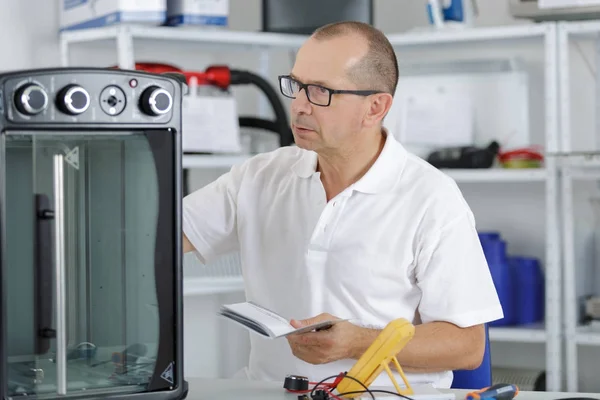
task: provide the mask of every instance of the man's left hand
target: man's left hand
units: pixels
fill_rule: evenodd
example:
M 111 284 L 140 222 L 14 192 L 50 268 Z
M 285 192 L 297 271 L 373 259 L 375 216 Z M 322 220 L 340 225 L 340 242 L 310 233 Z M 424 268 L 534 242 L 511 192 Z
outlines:
M 343 359 L 354 358 L 357 351 L 358 339 L 362 336 L 359 332 L 363 329 L 346 321 L 335 323 L 331 328 L 325 330 L 296 334 L 288 335 L 287 339 L 294 355 L 304 361 L 313 364 L 323 364 Z M 340 319 L 329 314 L 321 314 L 316 317 L 300 321 L 296 320 L 291 321 L 292 326 L 298 328 L 324 321 Z

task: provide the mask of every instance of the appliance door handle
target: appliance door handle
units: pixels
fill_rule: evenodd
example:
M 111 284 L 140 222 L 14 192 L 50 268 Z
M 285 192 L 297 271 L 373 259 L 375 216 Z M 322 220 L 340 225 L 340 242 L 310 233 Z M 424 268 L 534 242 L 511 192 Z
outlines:
M 53 278 L 52 222 L 54 219 L 54 212 L 51 208 L 50 200 L 46 194 L 35 194 L 35 247 L 35 280 L 34 282 L 36 298 L 35 315 L 35 351 L 37 355 L 44 355 L 50 350 L 50 340 L 56 337 L 56 331 L 52 328 L 53 290 L 52 286 Z
M 55 214 L 55 287 L 56 297 L 55 302 L 56 312 L 56 358 L 57 380 L 57 395 L 66 395 L 66 391 L 67 387 L 66 382 L 67 343 L 66 330 L 66 282 L 65 237 L 65 217 L 64 186 L 64 155 L 60 154 L 56 154 L 53 158 L 54 164 L 54 192 Z

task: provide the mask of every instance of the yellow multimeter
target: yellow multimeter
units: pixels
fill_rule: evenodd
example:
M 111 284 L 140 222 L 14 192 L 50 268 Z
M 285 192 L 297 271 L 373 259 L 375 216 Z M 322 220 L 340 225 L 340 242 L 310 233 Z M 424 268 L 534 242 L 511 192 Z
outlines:
M 348 372 L 347 375 L 363 383 L 364 387 L 352 379 L 345 377 L 340 381 L 336 388 L 339 393 L 357 392 L 343 396 L 347 397 L 356 397 L 364 394 L 365 389 L 385 370 L 393 383 L 398 393 L 404 395 L 408 395 L 413 394 L 413 391 L 396 357 L 396 356 L 414 336 L 415 328 L 408 320 L 401 318 L 392 321 L 388 324 L 369 347 Z M 402 378 L 406 387 L 405 389 L 401 389 L 395 379 L 389 366 L 389 362 L 393 362 L 398 372 Z

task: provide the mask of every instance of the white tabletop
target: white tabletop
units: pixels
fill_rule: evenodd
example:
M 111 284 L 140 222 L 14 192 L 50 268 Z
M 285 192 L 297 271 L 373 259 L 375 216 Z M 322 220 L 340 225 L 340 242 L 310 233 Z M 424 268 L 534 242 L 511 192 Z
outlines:
M 218 399 L 221 400 L 297 400 L 299 395 L 286 392 L 283 386 L 283 380 L 281 383 L 271 382 L 263 382 L 240 380 L 224 380 L 202 379 L 195 378 L 187 380 L 189 384 L 189 393 L 186 399 L 193 400 Z M 520 392 L 516 398 L 520 400 L 554 400 L 580 397 L 586 397 L 600 400 L 600 393 L 574 393 L 540 392 Z M 466 390 L 446 390 L 446 392 L 454 392 L 456 400 L 462 400 L 467 392 Z M 385 399 L 401 398 L 400 397 L 392 396 Z

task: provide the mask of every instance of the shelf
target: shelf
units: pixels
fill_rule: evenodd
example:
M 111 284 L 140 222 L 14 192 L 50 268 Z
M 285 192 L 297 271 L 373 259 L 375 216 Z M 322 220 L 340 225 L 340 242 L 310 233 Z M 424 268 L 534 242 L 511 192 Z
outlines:
M 475 183 L 496 182 L 542 182 L 546 180 L 548 172 L 544 169 L 512 169 L 492 168 L 490 169 L 444 169 L 443 171 L 458 182 L 471 182 Z M 182 166 L 187 169 L 202 168 L 223 168 L 228 169 L 247 160 L 252 155 L 244 154 L 238 155 L 235 154 L 231 155 L 184 155 L 182 159 Z
M 184 278 L 184 288 L 183 293 L 185 297 L 238 292 L 244 291 L 243 277 L 233 276 L 231 277 L 219 277 L 205 278 L 201 277 L 193 278 Z M 546 333 L 543 323 L 530 326 L 500 327 L 490 327 L 489 332 L 491 341 L 496 342 L 530 343 L 546 343 Z M 579 343 L 589 343 L 593 339 L 595 344 L 600 345 L 600 332 L 593 334 L 584 334 L 578 335 Z
M 178 41 L 234 46 L 297 49 L 307 40 L 308 35 L 285 34 L 247 31 L 236 31 L 225 29 L 182 28 L 174 27 L 131 25 L 119 25 L 104 27 L 61 32 L 61 38 L 66 43 L 77 43 L 115 39 L 121 35 L 128 34 L 134 39 Z M 551 29 L 552 25 L 543 24 L 535 25 L 524 24 L 511 26 L 493 27 L 480 27 L 468 29 L 451 29 L 442 31 L 430 30 L 392 34 L 386 35 L 392 45 L 397 47 L 431 45 L 446 45 L 450 43 L 462 43 L 482 41 L 490 41 L 513 40 L 542 37 Z
M 300 47 L 308 37 L 301 35 L 255 32 L 235 31 L 224 29 L 217 29 L 213 30 L 171 27 L 131 25 L 119 25 L 106 27 L 68 31 L 60 33 L 62 41 L 69 44 L 95 41 L 116 39 L 122 35 L 130 35 L 134 39 L 159 40 L 201 43 L 217 45 L 227 45 L 244 48 L 261 47 L 295 49 Z
M 587 326 L 577 327 L 577 331 L 575 341 L 579 344 L 583 345 L 600 346 L 600 332 L 597 327 L 595 330 Z
M 206 278 L 202 277 L 188 278 L 184 278 L 184 296 L 188 297 L 193 296 L 240 292 L 244 291 L 243 277 L 233 276 L 231 277 L 216 277 Z M 538 324 L 532 326 L 500 327 L 490 327 L 489 332 L 491 341 L 498 342 L 531 343 L 546 343 L 546 333 L 543 324 Z M 598 344 L 600 344 L 600 333 L 593 336 Z
M 239 292 L 244 290 L 243 278 L 240 276 L 233 276 L 231 277 L 208 278 L 200 277 L 193 277 L 184 278 L 183 283 L 183 295 L 185 296 L 206 295 Z
M 565 167 L 584 168 L 596 168 L 600 167 L 600 152 L 571 152 L 573 153 L 559 154 L 556 156 L 560 162 L 561 165 Z
M 543 324 L 534 324 L 536 325 L 501 327 L 490 327 L 489 330 L 490 340 L 496 342 L 507 342 L 530 343 L 545 343 L 547 338 L 545 329 Z
M 579 179 L 596 180 L 600 179 L 600 153 L 571 153 L 558 156 L 559 163 L 563 170 L 563 174 L 573 179 Z
M 438 45 L 446 45 L 450 43 L 462 43 L 482 41 L 493 41 L 512 40 L 532 38 L 541 38 L 552 29 L 552 24 L 543 24 L 532 25 L 528 24 L 503 26 L 499 27 L 480 27 L 468 29 L 461 28 L 444 30 L 443 31 L 431 30 L 393 34 L 388 34 L 387 37 L 391 44 L 396 47 L 409 46 Z
M 499 182 L 542 182 L 546 180 L 547 176 L 547 171 L 544 169 L 512 169 L 492 168 L 490 169 L 444 169 L 443 171 L 458 182 L 482 182 L 480 183 L 488 182 L 492 183 Z
M 235 165 L 242 163 L 251 157 L 253 155 L 247 154 L 226 154 L 220 155 L 217 154 L 213 155 L 183 155 L 182 160 L 182 167 L 191 169 L 196 168 L 226 168 L 228 169 Z
M 561 25 L 561 29 L 569 35 L 573 35 L 585 37 L 589 37 L 591 39 L 595 39 L 600 31 L 600 21 L 594 20 L 588 21 L 571 21 L 569 22 L 565 21 L 558 23 Z

